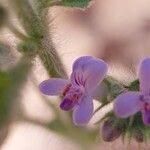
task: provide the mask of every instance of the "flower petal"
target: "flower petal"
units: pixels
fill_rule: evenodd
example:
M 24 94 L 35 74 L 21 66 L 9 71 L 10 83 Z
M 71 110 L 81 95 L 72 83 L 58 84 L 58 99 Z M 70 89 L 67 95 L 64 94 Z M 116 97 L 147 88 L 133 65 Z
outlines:
M 53 79 L 46 80 L 42 82 L 39 86 L 41 92 L 46 95 L 53 95 L 51 96 L 56 95 L 61 95 L 65 86 L 70 82 L 67 80 L 57 78 L 53 78 Z
M 71 109 L 75 106 L 76 102 L 71 100 L 67 98 L 66 98 L 61 102 L 60 107 L 62 110 L 67 111 Z
M 93 102 L 92 98 L 88 96 L 84 96 L 81 100 L 80 104 L 74 109 L 73 116 L 73 120 L 76 125 L 83 125 L 88 123 L 92 116 L 93 112 Z
M 140 66 L 139 73 L 140 87 L 142 91 L 143 92 L 147 94 L 150 93 L 150 58 L 146 58 L 141 62 Z
M 76 59 L 73 65 L 73 71 L 74 71 L 80 68 L 81 66 L 85 64 L 91 59 L 93 59 L 93 57 L 91 56 L 81 56 L 83 57 L 78 57 L 80 58 Z M 74 69 L 75 69 L 75 70 L 74 70 Z
M 73 66 L 73 71 L 71 77 L 71 81 L 76 84 L 85 86 L 86 92 L 92 92 L 103 79 L 106 74 L 107 70 L 107 64 L 103 61 L 99 59 L 89 56 L 85 56 L 76 60 Z
M 143 116 L 143 121 L 145 125 L 150 125 L 150 109 L 147 110 L 142 112 Z
M 71 81 L 72 83 L 80 85 L 83 85 L 84 83 L 82 80 L 83 76 L 82 78 L 82 66 L 86 65 L 87 62 L 91 59 L 93 58 L 90 56 L 81 56 L 83 57 L 79 57 L 74 63 L 72 68 Z
M 118 116 L 123 118 L 128 117 L 131 115 L 135 114 L 137 112 L 141 109 L 140 100 L 139 98 L 141 94 L 140 92 L 125 92 L 127 93 L 123 93 L 117 97 L 114 103 L 114 111 L 116 114 Z

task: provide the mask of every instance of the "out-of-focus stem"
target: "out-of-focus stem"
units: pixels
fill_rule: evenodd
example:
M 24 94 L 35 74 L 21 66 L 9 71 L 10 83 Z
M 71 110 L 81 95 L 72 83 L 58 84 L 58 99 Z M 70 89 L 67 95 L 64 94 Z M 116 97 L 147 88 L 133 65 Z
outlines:
M 48 100 L 50 99 L 48 99 L 44 96 L 40 94 L 41 97 L 43 101 L 46 105 L 50 107 L 50 110 L 51 108 L 54 112 L 56 116 L 57 115 L 58 118 L 60 115 L 60 114 L 57 108 L 55 107 L 57 106 L 52 103 L 50 103 L 52 102 Z M 38 87 L 37 84 L 37 83 L 36 79 L 32 76 L 30 76 L 31 80 L 34 85 L 36 90 L 37 90 L 37 93 L 39 91 L 37 87 Z
M 28 0 L 9 0 L 9 1 L 11 5 L 13 10 L 15 11 L 23 26 L 28 35 L 32 37 L 33 38 L 37 39 L 41 38 L 43 33 L 42 30 L 41 24 L 39 19 L 31 6 Z
M 28 122 L 33 124 L 38 125 L 45 128 L 46 127 L 48 126 L 48 123 L 45 123 L 41 121 L 36 119 L 30 118 L 22 114 L 21 113 L 18 119 L 18 121 L 23 121 Z
M 12 24 L 8 22 L 6 25 L 10 31 L 16 35 L 19 39 L 24 40 L 28 39 L 28 37 L 21 32 Z

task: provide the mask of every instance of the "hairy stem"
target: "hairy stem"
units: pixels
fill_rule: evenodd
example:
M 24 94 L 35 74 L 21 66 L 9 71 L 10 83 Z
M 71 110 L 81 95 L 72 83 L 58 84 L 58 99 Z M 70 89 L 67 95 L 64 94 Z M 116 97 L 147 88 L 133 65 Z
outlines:
M 52 43 L 48 37 L 44 37 L 42 41 L 41 42 L 40 48 L 41 48 L 38 53 L 39 53 L 39 55 L 44 65 L 48 72 L 51 77 L 56 77 L 67 78 L 67 74 L 63 65 L 59 56 Z
M 46 22 L 47 11 L 43 11 L 43 13 L 35 13 L 28 0 L 15 0 L 11 1 L 11 0 L 10 1 L 13 5 L 17 15 L 21 18 L 21 22 L 25 29 L 27 33 L 31 38 L 35 42 L 36 42 L 39 49 L 38 53 L 44 65 L 51 77 L 60 77 L 67 78 L 67 74 L 62 64 L 58 54 L 56 51 L 51 39 L 49 32 L 49 29 L 47 21 Z
M 40 57 L 48 71 L 51 76 L 54 77 L 68 78 L 67 75 L 67 74 L 61 60 L 57 51 L 56 50 L 51 37 L 51 30 L 50 32 L 51 28 L 48 25 L 48 20 L 47 15 L 48 17 L 47 13 L 48 13 L 47 9 L 43 11 L 39 11 L 39 17 L 40 17 L 43 24 L 43 29 L 44 27 L 45 33 L 43 39 L 41 41 L 41 46 L 42 50 L 40 51 L 39 52 Z

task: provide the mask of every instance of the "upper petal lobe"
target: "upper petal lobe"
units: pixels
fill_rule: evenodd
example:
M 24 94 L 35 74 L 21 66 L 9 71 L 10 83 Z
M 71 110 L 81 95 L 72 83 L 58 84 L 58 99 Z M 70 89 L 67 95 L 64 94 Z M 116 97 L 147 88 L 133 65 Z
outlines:
M 93 93 L 92 92 L 104 78 L 106 74 L 107 70 L 107 64 L 103 61 L 99 59 L 92 57 L 88 56 L 84 56 L 76 60 L 73 66 L 73 71 L 71 77 L 71 81 L 74 83 L 85 86 L 86 92 L 91 93 L 89 92 Z
M 146 58 L 141 62 L 139 70 L 139 73 L 140 87 L 143 93 L 144 92 L 145 94 L 149 94 L 150 92 L 150 58 Z

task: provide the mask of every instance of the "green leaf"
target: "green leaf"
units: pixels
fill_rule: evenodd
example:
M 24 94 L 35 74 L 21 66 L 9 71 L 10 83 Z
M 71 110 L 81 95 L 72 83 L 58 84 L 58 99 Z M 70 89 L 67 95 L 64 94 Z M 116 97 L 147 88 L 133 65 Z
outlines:
M 82 8 L 87 6 L 90 1 L 91 0 L 62 0 L 60 3 L 62 4 L 60 5 L 73 7 L 78 7 Z
M 38 0 L 38 2 L 41 8 L 43 8 L 56 5 L 64 6 L 73 7 L 77 7 L 82 8 L 87 7 L 87 6 L 91 0 Z

